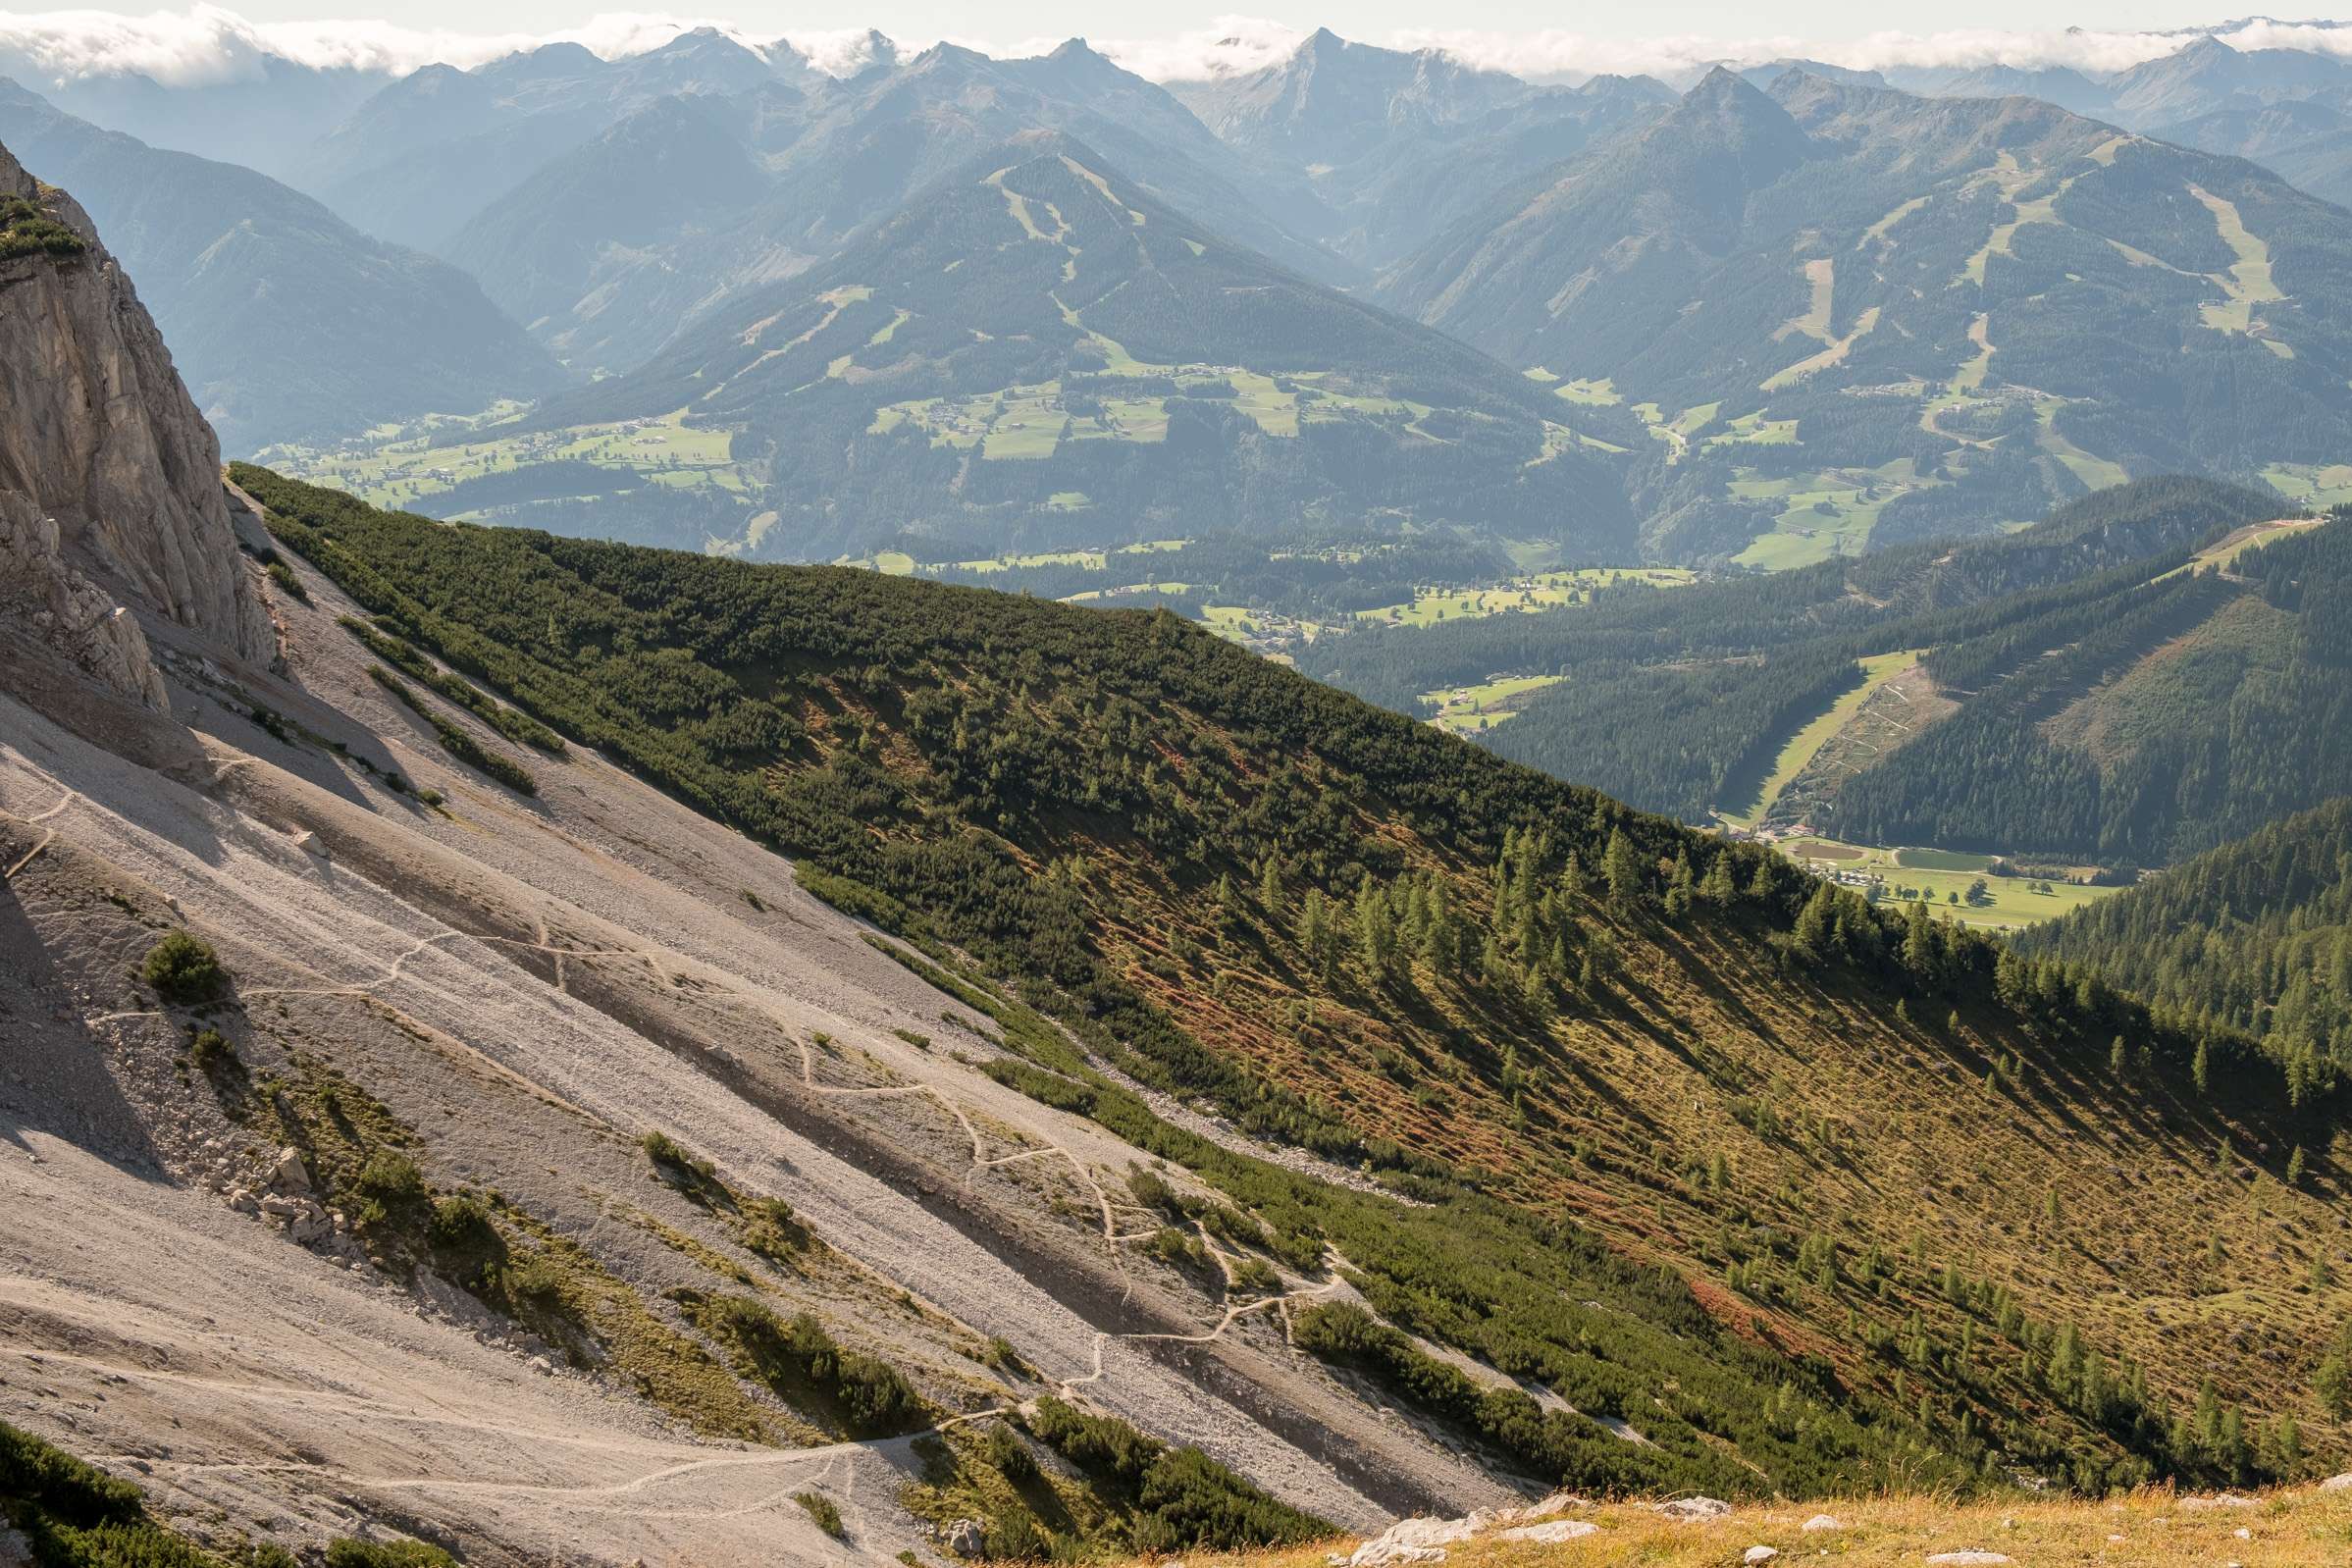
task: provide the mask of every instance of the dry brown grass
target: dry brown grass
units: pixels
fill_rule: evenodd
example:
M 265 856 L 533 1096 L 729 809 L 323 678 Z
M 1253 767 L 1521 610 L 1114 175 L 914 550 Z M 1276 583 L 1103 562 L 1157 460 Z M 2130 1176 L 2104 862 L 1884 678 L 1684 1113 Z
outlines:
M 1824 1556 L 1850 1565 L 1922 1565 L 1931 1554 L 1973 1548 L 2001 1553 L 2022 1568 L 2129 1564 L 2136 1568 L 2309 1568 L 2352 1562 L 2352 1490 L 2328 1492 L 2309 1486 L 2246 1494 L 2249 1506 L 2213 1506 L 2213 1500 L 2155 1489 L 2113 1499 L 2013 1499 L 1964 1503 L 1929 1496 L 1884 1496 L 1754 1505 L 1706 1524 L 1672 1523 L 1637 1503 L 1612 1503 L 1557 1516 L 1590 1520 L 1603 1528 L 1596 1535 L 1555 1545 L 1479 1538 L 1445 1547 L 1447 1568 L 1590 1568 L 1633 1564 L 1653 1568 L 1715 1568 L 1739 1563 L 1751 1545 L 1771 1545 L 1785 1563 Z M 1291 1550 L 1186 1559 L 1190 1568 L 1325 1568 L 1329 1554 L 1353 1550 L 1355 1537 Z M 1803 1521 L 1823 1512 L 1841 1521 L 1839 1530 L 1806 1533 Z

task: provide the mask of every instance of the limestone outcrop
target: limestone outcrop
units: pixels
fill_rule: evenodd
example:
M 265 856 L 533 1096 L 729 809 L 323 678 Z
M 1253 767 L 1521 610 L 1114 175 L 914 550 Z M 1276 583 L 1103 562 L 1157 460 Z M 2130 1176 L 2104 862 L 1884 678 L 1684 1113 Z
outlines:
M 181 383 L 165 343 L 129 281 L 72 197 L 33 179 L 5 148 L 0 148 L 0 617 L 118 690 L 160 708 L 163 684 L 131 607 L 204 634 L 220 653 L 263 665 L 277 657 L 277 633 L 237 549 L 220 477 L 217 441 Z

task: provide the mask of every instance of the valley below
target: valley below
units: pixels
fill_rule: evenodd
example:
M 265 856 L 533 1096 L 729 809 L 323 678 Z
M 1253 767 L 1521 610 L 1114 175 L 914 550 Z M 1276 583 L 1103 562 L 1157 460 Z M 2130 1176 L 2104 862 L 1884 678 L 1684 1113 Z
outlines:
M 2282 1568 L 2343 1559 L 2352 1528 L 2352 62 L 2321 22 L 2036 35 L 1888 32 L 1812 59 L 1547 33 L 1394 47 L 1264 23 L 1018 52 L 612 17 L 547 38 L 194 13 L 0 18 L 0 1568 L 730 1568 L 736 1564 L 1302 1568 L 1860 1565 Z

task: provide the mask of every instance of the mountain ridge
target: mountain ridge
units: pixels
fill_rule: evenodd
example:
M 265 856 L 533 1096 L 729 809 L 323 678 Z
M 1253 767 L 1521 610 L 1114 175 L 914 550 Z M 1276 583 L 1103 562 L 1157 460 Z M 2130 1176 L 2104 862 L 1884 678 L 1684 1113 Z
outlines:
M 1791 73 L 1765 96 L 1722 74 L 1699 85 L 1671 126 L 1737 124 L 1706 136 L 1632 131 L 1555 168 L 1545 190 L 1509 195 L 1384 281 L 1382 302 L 1562 382 L 1562 396 L 1646 407 L 1656 449 L 1636 490 L 1650 558 L 1782 567 L 1896 542 L 2029 521 L 2068 498 L 2132 476 L 2188 471 L 2231 479 L 2296 475 L 2336 447 L 2319 384 L 2351 358 L 2326 313 L 2343 213 L 2242 162 L 2174 149 L 2028 99 L 1932 99 Z M 1750 179 L 1733 148 L 1752 133 L 1768 155 Z
M 1326 513 L 1437 520 L 1474 514 L 1561 530 L 1579 551 L 1604 551 L 1625 534 L 1614 443 L 1581 442 L 1536 387 L 1469 348 L 1288 273 L 1143 193 L 1097 152 L 1059 132 L 1037 132 L 971 158 L 840 258 L 714 309 L 642 369 L 549 402 L 515 428 L 525 433 L 671 415 L 732 433 L 738 455 L 763 464 L 750 497 L 805 553 L 857 553 L 899 530 L 1006 543 L 1060 527 L 1070 509 L 1097 510 L 1124 541 L 1164 537 L 1210 521 L 1279 536 Z M 501 437 L 497 427 L 443 434 L 444 447 Z
M 155 148 L 66 115 L 37 96 L 0 78 L 0 138 L 38 169 L 80 191 L 138 275 L 206 416 L 238 456 L 280 444 L 356 436 L 375 425 L 433 413 L 471 412 L 502 398 L 535 398 L 567 380 L 560 367 L 490 302 L 472 278 L 444 262 L 362 235 L 314 200 L 253 171 Z

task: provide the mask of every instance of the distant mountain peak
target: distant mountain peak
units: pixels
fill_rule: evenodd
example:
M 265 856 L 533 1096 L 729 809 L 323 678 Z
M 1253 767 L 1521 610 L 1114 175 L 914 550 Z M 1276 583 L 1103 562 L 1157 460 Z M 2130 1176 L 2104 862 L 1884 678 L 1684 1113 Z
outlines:
M 918 54 L 910 64 L 911 70 L 936 69 L 947 66 L 968 69 L 991 68 L 996 64 L 989 56 L 967 47 L 943 40 Z
M 2173 55 L 2176 60 L 2198 62 L 2235 60 L 2242 52 L 2213 34 L 2205 33 L 2193 38 Z
M 667 43 L 649 53 L 653 55 L 689 56 L 715 52 L 756 56 L 754 51 L 738 39 L 715 26 L 704 26 L 683 31 Z
M 415 96 L 429 96 L 454 88 L 468 78 L 468 73 L 450 65 L 435 62 L 423 67 L 389 86 L 386 90 Z
M 1097 81 L 1130 75 L 1114 61 L 1094 49 L 1083 37 L 1074 36 L 1064 41 L 1043 58 L 1044 64 L 1053 68 L 1062 78 L 1074 82 Z
M 476 75 L 496 75 L 505 77 L 547 77 L 596 71 L 607 64 L 584 45 L 570 41 L 555 41 L 514 53 L 477 68 Z
M 1685 95 L 1685 102 L 1727 101 L 1743 90 L 1755 92 L 1735 70 L 1725 64 L 1717 63 Z
M 883 69 L 896 64 L 900 58 L 901 52 L 896 41 L 876 28 L 868 28 L 862 43 L 865 70 Z
M 1771 96 L 1729 67 L 1718 65 L 1682 96 L 1665 123 L 1684 134 L 1707 126 L 1727 128 L 1786 127 L 1795 131 L 1795 124 Z

